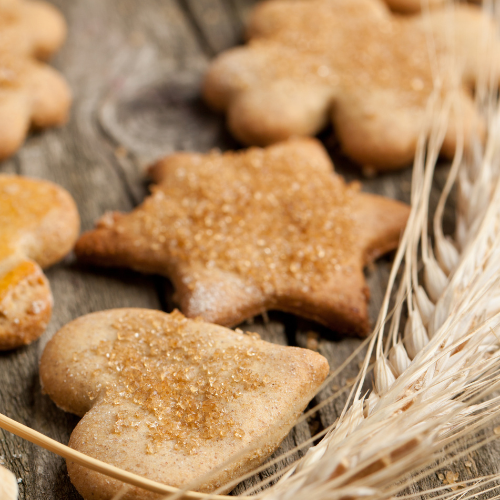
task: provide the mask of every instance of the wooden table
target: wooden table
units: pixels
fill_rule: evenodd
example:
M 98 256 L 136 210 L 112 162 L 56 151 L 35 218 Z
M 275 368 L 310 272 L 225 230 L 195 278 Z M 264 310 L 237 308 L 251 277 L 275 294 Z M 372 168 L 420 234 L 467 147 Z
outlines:
M 200 99 L 200 84 L 205 68 L 215 54 L 242 41 L 243 27 L 254 0 L 53 0 L 66 16 L 69 27 L 68 42 L 52 62 L 68 79 L 74 95 L 71 121 L 67 126 L 32 135 L 16 156 L 0 164 L 0 171 L 48 179 L 61 185 L 71 192 L 79 207 L 83 230 L 90 229 L 96 219 L 107 210 L 128 211 L 142 200 L 148 190 L 143 168 L 157 157 L 178 150 L 206 151 L 211 148 L 231 149 L 238 146 L 225 129 L 223 118 L 211 112 Z M 163 278 L 139 275 L 130 271 L 83 268 L 71 256 L 47 272 L 55 299 L 53 318 L 47 331 L 39 341 L 25 348 L 0 354 L 0 411 L 13 418 L 65 444 L 79 418 L 60 411 L 41 391 L 38 375 L 38 362 L 46 342 L 61 326 L 80 315 L 108 308 L 131 306 L 172 310 L 172 286 Z M 20 480 L 20 499 L 76 499 L 80 497 L 69 481 L 64 460 L 13 435 L 0 431 L 0 459 Z M 304 346 L 318 334 L 320 351 L 335 368 L 361 341 L 344 338 L 314 324 L 283 313 L 270 313 L 268 318 L 259 317 L 242 328 L 259 332 L 265 340 L 284 344 Z M 339 399 L 289 434 L 278 453 L 288 449 L 334 421 L 345 403 Z M 366 190 L 409 201 L 411 172 L 409 168 L 398 173 L 363 180 Z M 390 256 L 366 271 L 371 293 L 370 314 L 373 321 L 377 316 L 391 263 Z M 337 170 L 350 179 L 362 178 L 358 169 L 341 157 L 330 132 L 322 136 L 334 158 Z M 472 474 L 485 473 L 495 470 L 496 445 L 473 456 Z M 357 374 L 361 354 L 331 385 L 341 387 Z M 462 464 L 447 469 L 460 473 L 460 479 L 466 479 L 468 471 Z M 447 168 L 442 166 L 438 172 L 436 187 L 442 186 Z M 330 388 L 315 401 L 333 393 Z M 452 223 L 454 211 L 450 208 L 448 218 Z

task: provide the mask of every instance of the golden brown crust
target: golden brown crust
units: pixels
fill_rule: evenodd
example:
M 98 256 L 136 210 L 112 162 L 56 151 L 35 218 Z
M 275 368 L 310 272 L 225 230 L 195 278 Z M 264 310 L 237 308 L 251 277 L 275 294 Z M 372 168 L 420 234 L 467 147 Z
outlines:
M 66 35 L 66 25 L 60 13 L 52 6 L 44 2 L 21 0 L 0 0 L 0 67 L 1 71 L 0 82 L 0 159 L 10 156 L 21 146 L 30 127 L 45 127 L 61 125 L 67 121 L 71 98 L 71 94 L 67 83 L 59 73 L 45 64 L 35 61 L 46 59 L 61 47 Z
M 1 25 L 0 38 L 1 51 L 33 57 L 42 60 L 47 59 L 61 48 L 66 37 L 67 30 L 65 20 L 59 11 L 52 5 L 46 2 L 31 0 L 0 0 L 0 21 Z
M 434 8 L 442 6 L 445 2 L 445 0 L 383 0 L 393 11 L 406 14 L 410 14 L 420 12 L 422 8 L 422 5 L 428 6 L 430 8 Z M 424 5 L 423 1 L 425 1 Z
M 41 335 L 49 322 L 52 308 L 52 297 L 48 281 L 39 267 L 47 267 L 62 259 L 72 248 L 79 233 L 79 218 L 76 206 L 71 196 L 63 189 L 49 182 L 8 175 L 0 175 L 0 349 L 9 349 L 29 343 Z
M 491 64 L 485 53 L 497 54 L 491 60 L 500 60 L 500 43 L 492 22 L 474 6 L 458 6 L 454 10 L 455 36 L 452 44 L 442 27 L 451 24 L 447 9 L 435 9 L 422 21 L 421 16 L 405 17 L 391 14 L 381 0 L 267 0 L 256 5 L 248 27 L 249 44 L 223 52 L 213 62 L 207 73 L 204 86 L 204 97 L 213 108 L 227 113 L 228 127 L 241 142 L 248 145 L 268 145 L 291 137 L 316 135 L 328 122 L 332 122 L 343 151 L 361 165 L 367 165 L 380 171 L 396 169 L 409 164 L 414 156 L 417 140 L 424 124 L 426 103 L 433 89 L 433 73 L 427 45 L 427 32 L 430 27 L 439 61 L 450 53 L 461 55 L 456 71 L 463 85 L 457 91 L 454 79 L 443 79 L 443 93 L 453 97 L 456 108 L 463 117 L 465 147 L 484 137 L 484 124 L 474 108 L 470 88 Z M 457 142 L 457 123 L 456 114 L 450 118 L 442 155 L 453 156 Z M 492 69 L 494 79 L 500 79 L 500 64 Z M 487 38 L 492 42 L 488 51 L 479 44 Z M 405 2 L 395 0 L 392 6 L 403 8 Z
M 15 267 L 0 276 L 0 350 L 5 350 L 28 344 L 39 337 L 45 330 L 50 320 L 52 308 L 52 297 L 48 281 L 37 264 L 32 261 L 22 261 L 16 263 Z
M 250 336 L 200 321 L 186 320 L 178 311 L 170 315 L 159 311 L 136 309 L 118 309 L 86 315 L 66 325 L 49 341 L 41 358 L 40 373 L 43 390 L 62 408 L 84 416 L 71 435 L 70 446 L 91 456 L 171 486 L 186 485 L 212 471 L 213 475 L 195 486 L 198 491 L 212 491 L 259 464 L 275 450 L 328 374 L 328 362 L 319 354 L 303 349 L 273 345 Z M 122 484 L 68 461 L 68 472 L 73 483 L 85 499 L 110 499 L 120 490 Z M 155 416 L 168 402 L 176 408 L 178 423 L 157 421 Z M 157 496 L 132 487 L 125 497 L 129 499 L 151 499 Z M 154 393 L 138 385 L 123 385 L 123 380 L 139 380 L 155 384 Z M 152 452 L 147 451 L 159 432 L 165 428 L 173 432 L 161 438 Z M 205 389 L 192 399 L 182 397 L 185 391 L 191 392 L 191 385 Z M 150 368 L 142 368 L 130 379 L 123 373 L 147 364 Z M 144 342 L 159 349 L 162 354 L 143 351 Z M 197 425 L 190 426 L 188 418 L 198 419 L 201 412 L 206 412 Z M 209 405 L 207 410 L 193 409 L 192 400 L 198 405 Z M 176 394 L 181 400 L 173 399 L 173 386 L 182 386 Z M 131 392 L 131 397 L 123 397 L 122 386 Z M 109 368 L 117 358 L 120 370 Z M 215 468 L 227 461 L 227 466 L 215 473 Z M 213 418 L 213 424 L 203 423 L 205 418 Z M 188 383 L 180 373 L 189 373 Z M 220 389 L 226 381 L 231 381 L 225 389 Z M 164 342 L 170 349 L 161 351 Z M 212 386 L 222 393 L 213 393 Z M 195 448 L 185 448 L 197 442 Z
M 293 139 L 264 149 L 254 148 L 241 152 L 199 154 L 177 153 L 152 166 L 151 173 L 160 183 L 142 205 L 129 214 L 108 213 L 98 222 L 95 230 L 82 234 L 74 250 L 80 260 L 97 265 L 131 267 L 135 270 L 169 276 L 176 289 L 176 300 L 184 314 L 227 326 L 231 326 L 268 309 L 285 310 L 312 319 L 338 331 L 365 335 L 369 328 L 366 302 L 368 294 L 363 275 L 363 266 L 385 252 L 396 247 L 409 212 L 408 207 L 400 202 L 358 192 L 359 184 L 348 185 L 333 173 L 331 161 L 320 143 L 312 139 Z

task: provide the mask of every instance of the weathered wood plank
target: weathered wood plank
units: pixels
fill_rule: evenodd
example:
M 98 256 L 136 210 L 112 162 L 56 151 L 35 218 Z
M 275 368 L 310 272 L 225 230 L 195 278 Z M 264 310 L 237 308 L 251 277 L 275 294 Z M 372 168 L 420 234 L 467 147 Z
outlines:
M 107 81 L 107 87 L 100 96 L 101 101 L 93 110 L 98 116 L 104 135 L 114 145 L 118 165 L 137 204 L 146 194 L 143 168 L 156 159 L 174 151 L 184 149 L 206 150 L 212 147 L 221 129 L 221 117 L 207 116 L 206 110 L 200 108 L 199 87 L 208 59 L 199 43 L 185 11 L 173 0 L 167 2 L 149 1 L 139 8 L 136 2 L 118 2 L 122 6 L 117 23 L 126 21 L 121 35 L 114 47 L 116 60 L 121 62 L 115 78 Z
M 247 21 L 251 12 L 257 1 L 258 0 L 230 0 L 233 5 L 233 7 L 237 14 L 240 19 L 240 21 L 244 26 Z

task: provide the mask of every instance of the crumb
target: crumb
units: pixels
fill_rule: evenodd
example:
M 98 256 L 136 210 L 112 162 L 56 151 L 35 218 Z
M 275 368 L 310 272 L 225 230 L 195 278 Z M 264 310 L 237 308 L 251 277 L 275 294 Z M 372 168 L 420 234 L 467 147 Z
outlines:
M 376 168 L 371 165 L 365 165 L 363 166 L 362 167 L 362 173 L 364 177 L 368 178 L 372 178 L 376 177 L 377 173 L 377 172 Z
M 319 336 L 316 332 L 310 331 L 308 331 L 307 334 L 306 347 L 309 349 L 317 352 L 319 347 L 319 343 L 318 340 Z
M 128 150 L 123 146 L 119 146 L 115 149 L 114 153 L 116 158 L 121 159 L 125 158 L 128 154 Z
M 455 484 L 456 482 L 459 478 L 459 474 L 452 471 L 446 471 L 446 475 L 445 477 L 442 473 L 438 474 L 438 478 L 441 480 L 444 485 L 450 485 L 451 489 L 454 491 L 458 489 L 458 488 L 463 486 Z

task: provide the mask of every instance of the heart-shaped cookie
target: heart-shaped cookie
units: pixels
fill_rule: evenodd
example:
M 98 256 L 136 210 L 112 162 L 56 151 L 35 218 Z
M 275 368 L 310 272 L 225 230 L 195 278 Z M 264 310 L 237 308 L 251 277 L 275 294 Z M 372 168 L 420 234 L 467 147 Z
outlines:
M 189 320 L 176 311 L 170 315 L 159 311 L 140 309 L 117 309 L 85 315 L 66 325 L 48 343 L 41 359 L 40 372 L 42 387 L 58 406 L 83 417 L 73 432 L 69 443 L 71 447 L 92 457 L 165 484 L 177 487 L 201 480 L 196 489 L 207 492 L 215 490 L 264 461 L 279 445 L 328 374 L 328 362 L 320 355 L 310 350 L 275 345 L 260 340 L 256 334 L 244 334 L 198 320 Z M 68 461 L 68 472 L 73 483 L 85 499 L 111 499 L 121 488 L 123 484 Z M 132 487 L 124 498 L 129 500 L 159 498 L 153 494 Z

